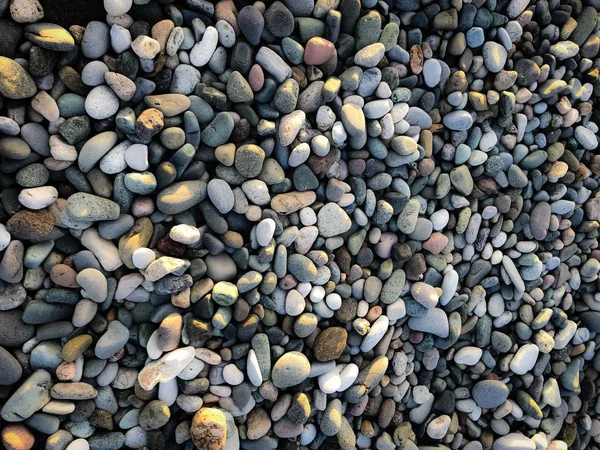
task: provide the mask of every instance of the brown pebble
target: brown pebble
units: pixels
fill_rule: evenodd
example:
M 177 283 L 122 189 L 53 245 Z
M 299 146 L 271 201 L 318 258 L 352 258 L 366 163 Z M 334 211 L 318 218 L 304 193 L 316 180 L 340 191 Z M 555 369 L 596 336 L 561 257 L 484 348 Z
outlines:
M 381 306 L 377 305 L 376 305 L 372 307 L 371 307 L 365 317 L 365 319 L 372 323 L 376 320 L 381 316 L 383 311 L 382 310 Z
M 247 435 L 248 439 L 253 440 L 258 439 L 267 434 L 271 426 L 271 421 L 268 414 L 264 409 L 260 408 L 256 408 L 251 411 L 248 415 L 247 422 L 247 428 L 248 426 Z
M 422 48 L 418 45 L 413 45 L 410 50 L 410 65 L 412 72 L 416 75 L 420 74 L 423 68 L 424 61 L 424 57 Z
M 56 371 L 56 375 L 59 380 L 63 381 L 67 381 L 71 380 L 75 378 L 77 369 L 73 362 L 63 362 L 57 367 Z
M 348 335 L 347 331 L 341 327 L 330 327 L 322 331 L 317 338 L 313 349 L 316 359 L 320 361 L 330 361 L 339 358 L 342 354 L 346 346 Z
M 77 272 L 72 268 L 65 264 L 55 264 L 50 271 L 50 278 L 56 285 L 68 288 L 72 288 L 76 289 L 80 287 L 76 281 Z
M 55 224 L 55 218 L 53 214 L 46 210 L 30 211 L 32 210 L 21 210 L 16 213 L 7 221 L 6 226 L 8 232 L 16 239 L 31 240 L 37 240 L 42 238 L 52 232 Z
M 19 424 L 4 424 L 0 433 L 2 443 L 7 450 L 28 450 L 32 448 L 35 442 L 35 439 L 33 435 L 26 426 Z
M 138 117 L 135 124 L 135 131 L 138 136 L 143 139 L 147 139 L 159 133 L 162 129 L 164 125 L 164 117 L 162 112 L 155 108 L 150 108 L 143 111 Z

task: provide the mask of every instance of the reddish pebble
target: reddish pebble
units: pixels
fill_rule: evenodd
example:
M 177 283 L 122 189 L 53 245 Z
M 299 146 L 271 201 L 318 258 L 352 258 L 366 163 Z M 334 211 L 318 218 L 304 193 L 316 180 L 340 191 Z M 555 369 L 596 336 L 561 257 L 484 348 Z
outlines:
M 313 65 L 319 65 L 324 63 L 335 53 L 335 47 L 333 43 L 320 37 L 313 37 L 306 44 L 304 55 L 304 60 L 306 64 Z
M 176 257 L 181 257 L 185 253 L 186 245 L 178 242 L 174 241 L 167 235 L 158 241 L 157 246 L 158 250 L 165 254 L 169 256 Z
M 57 285 L 68 288 L 79 288 L 79 284 L 76 282 L 76 278 L 77 274 L 74 269 L 65 264 L 55 264 L 50 271 L 50 277 L 53 282 Z
M 438 254 L 448 245 L 449 239 L 443 234 L 438 232 L 434 232 L 423 244 L 423 248 L 432 253 L 433 254 Z
M 262 69 L 259 64 L 254 64 L 250 70 L 248 77 L 248 82 L 253 92 L 258 92 L 263 87 L 264 83 L 264 74 Z

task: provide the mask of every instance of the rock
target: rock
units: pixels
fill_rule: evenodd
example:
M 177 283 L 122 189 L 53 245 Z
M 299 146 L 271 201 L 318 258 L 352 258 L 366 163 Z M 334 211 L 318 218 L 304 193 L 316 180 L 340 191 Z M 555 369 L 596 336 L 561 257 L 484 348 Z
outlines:
M 227 425 L 226 418 L 223 412 L 216 408 L 201 408 L 194 416 L 192 420 L 190 433 L 195 446 L 200 450 L 221 450 L 225 448 L 227 436 Z
M 497 439 L 493 445 L 493 450 L 533 450 L 536 448 L 536 444 L 530 439 L 520 433 L 510 433 Z
M 254 95 L 252 90 L 247 80 L 243 76 L 240 72 L 234 71 L 230 76 L 226 88 L 227 96 L 229 100 L 235 103 L 243 103 L 252 101 L 254 99 Z
M 192 347 L 183 347 L 170 352 L 166 354 L 158 360 L 148 364 L 139 372 L 138 381 L 141 387 L 146 390 L 151 390 L 160 382 L 167 382 L 175 378 L 195 357 L 195 349 Z
M 442 338 L 448 338 L 449 330 L 448 318 L 442 309 L 434 308 L 429 310 L 425 316 L 421 317 L 411 317 L 409 320 L 409 327 L 414 330 L 421 331 L 433 334 Z
M 98 303 L 101 303 L 105 301 L 108 294 L 108 288 L 107 281 L 103 274 L 99 270 L 92 268 L 87 268 L 78 273 L 76 279 L 77 282 L 85 292 L 86 296 Z
M 199 203 L 206 198 L 207 186 L 203 181 L 194 180 L 175 183 L 161 191 L 157 197 L 157 206 L 159 210 L 166 214 L 177 214 L 187 210 Z
M 329 41 L 320 37 L 312 37 L 307 43 L 304 52 L 304 60 L 305 64 L 318 65 L 324 64 L 328 59 L 334 55 L 335 51 L 335 47 L 332 42 Z
M 297 385 L 299 384 L 307 378 L 310 372 L 310 364 L 306 356 L 299 352 L 293 351 L 284 354 L 276 361 L 272 369 L 271 376 L 274 385 L 279 388 L 284 388 Z
M 0 415 L 6 422 L 20 422 L 30 417 L 37 411 L 50 401 L 50 391 L 52 384 L 51 376 L 45 369 L 38 369 L 30 375 L 8 399 L 0 411 Z
M 329 361 L 334 360 L 340 357 L 345 349 L 348 336 L 346 330 L 340 327 L 325 328 L 318 336 L 313 349 L 316 360 L 322 361 Z
M 35 440 L 34 436 L 25 425 L 18 424 L 14 425 L 5 425 L 0 432 L 1 441 L 7 450 L 29 450 L 34 446 Z
M 207 64 L 215 51 L 217 47 L 219 37 L 217 29 L 211 26 L 207 27 L 201 40 L 195 44 L 190 53 L 190 60 L 193 65 L 197 67 L 202 67 Z
M 37 88 L 31 77 L 24 68 L 13 60 L 0 55 L 0 93 L 5 97 L 12 99 L 22 99 L 32 97 L 36 94 Z
M 108 359 L 120 350 L 127 342 L 129 338 L 129 330 L 120 322 L 117 319 L 108 324 L 108 326 L 105 332 L 96 343 L 95 350 L 96 357 L 103 359 Z
M 0 385 L 6 385 L 10 386 L 18 382 L 21 377 L 23 373 L 22 367 L 16 358 L 8 351 L 2 347 L 0 347 L 0 370 L 2 370 L 3 377 L 0 381 Z
M 320 235 L 326 238 L 339 235 L 344 233 L 350 229 L 352 225 L 352 222 L 344 210 L 334 203 L 328 203 L 319 210 L 317 217 L 317 225 Z
M 483 46 L 482 54 L 486 68 L 491 72 L 496 73 L 503 69 L 507 59 L 507 52 L 505 48 L 501 45 L 495 42 L 487 41 Z
M 39 23 L 32 24 L 25 26 L 25 37 L 32 42 L 43 48 L 54 51 L 63 52 L 67 52 L 73 49 L 75 42 L 73 38 L 69 32 L 60 26 L 55 24 L 37 22 Z
M 254 5 L 248 5 L 240 10 L 237 17 L 237 23 L 242 33 L 251 45 L 258 45 L 264 28 L 265 20 L 260 11 Z
M 58 197 L 58 191 L 52 186 L 41 186 L 43 187 L 31 188 L 22 190 L 18 198 L 20 203 L 24 206 L 30 209 L 37 210 L 45 208 L 55 203 Z
M 532 369 L 537 361 L 539 353 L 538 347 L 534 344 L 526 344 L 519 348 L 519 349 L 511 361 L 510 368 L 515 374 L 522 375 L 526 373 Z
M 120 214 L 120 208 L 118 204 L 110 200 L 90 194 L 84 193 L 77 193 L 72 195 L 67 199 L 66 210 L 70 217 L 77 221 L 93 221 L 116 220 Z
M 472 392 L 473 398 L 479 407 L 487 409 L 490 409 L 498 407 L 504 403 L 508 397 L 509 391 L 505 384 L 496 380 L 485 380 L 479 382 L 473 386 L 473 390 Z
M 34 23 L 44 18 L 44 11 L 42 5 L 36 0 L 19 0 L 10 2 L 10 15 L 13 20 L 18 23 Z

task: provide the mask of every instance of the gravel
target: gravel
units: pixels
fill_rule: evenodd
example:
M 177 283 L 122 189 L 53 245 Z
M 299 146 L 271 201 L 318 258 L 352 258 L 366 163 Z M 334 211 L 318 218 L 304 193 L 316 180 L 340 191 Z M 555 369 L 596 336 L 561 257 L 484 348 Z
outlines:
M 596 110 L 600 44 L 597 2 L 462 2 L 286 0 L 242 5 L 229 0 L 103 0 L 106 15 L 88 23 L 64 23 L 39 0 L 13 0 L 0 7 L 0 181 L 0 440 L 6 449 L 105 450 L 123 448 L 273 449 L 278 448 L 528 450 L 595 449 L 600 442 L 597 341 L 600 330 L 599 278 L 600 164 Z

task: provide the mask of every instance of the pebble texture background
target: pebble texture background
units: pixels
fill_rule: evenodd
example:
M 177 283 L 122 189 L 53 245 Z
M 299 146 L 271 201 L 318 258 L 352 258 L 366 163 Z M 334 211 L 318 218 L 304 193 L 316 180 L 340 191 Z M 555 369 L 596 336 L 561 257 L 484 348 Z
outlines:
M 600 199 L 599 110 L 593 107 L 600 93 L 600 0 L 284 0 L 240 4 L 227 0 L 92 0 L 89 14 L 103 6 L 107 16 L 84 23 L 68 23 L 52 1 L 53 24 L 38 0 L 0 0 L 0 443 L 6 450 L 236 449 L 517 450 L 597 449 L 600 442 L 600 351 L 599 243 Z M 86 13 L 74 5 L 73 17 L 86 17 Z

